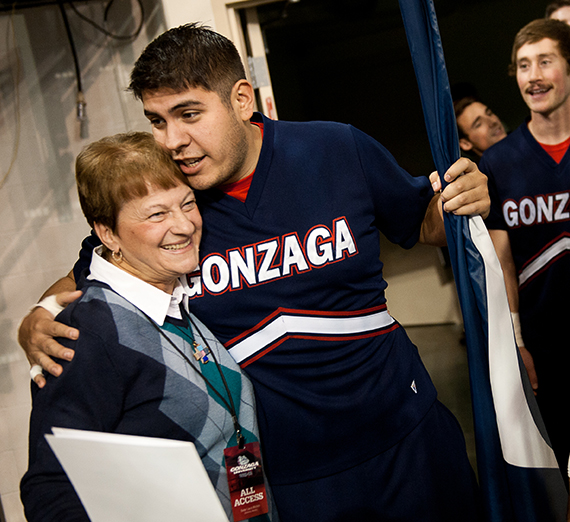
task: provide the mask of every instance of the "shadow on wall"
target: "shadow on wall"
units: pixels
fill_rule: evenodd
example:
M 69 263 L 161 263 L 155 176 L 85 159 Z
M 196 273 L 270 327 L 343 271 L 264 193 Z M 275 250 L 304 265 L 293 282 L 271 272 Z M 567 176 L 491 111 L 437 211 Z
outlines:
M 3 509 L 2 507 L 1 498 L 0 499 L 0 522 L 6 522 L 6 521 Z

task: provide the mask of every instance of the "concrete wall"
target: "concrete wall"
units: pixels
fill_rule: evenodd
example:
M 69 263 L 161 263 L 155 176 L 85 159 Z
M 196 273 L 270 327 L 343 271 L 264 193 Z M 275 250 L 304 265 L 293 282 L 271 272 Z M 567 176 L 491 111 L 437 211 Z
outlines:
M 141 34 L 133 42 L 121 43 L 104 36 L 68 9 L 68 16 L 80 63 L 87 106 L 87 120 L 81 125 L 76 119 L 75 106 L 76 88 L 73 61 L 61 16 L 56 6 L 25 9 L 0 15 L 0 118 L 0 353 L 0 495 L 7 522 L 24 521 L 19 495 L 19 480 L 27 468 L 27 438 L 30 397 L 29 365 L 17 343 L 16 334 L 19 321 L 48 286 L 69 271 L 75 261 L 81 240 L 90 231 L 77 201 L 73 169 L 75 157 L 86 144 L 107 135 L 130 130 L 149 130 L 148 123 L 142 114 L 140 103 L 124 92 L 132 65 L 144 46 L 165 28 L 163 14 L 159 5 L 150 1 L 145 4 L 146 20 Z M 110 12 L 107 28 L 119 34 L 132 32 L 139 15 L 137 3 L 119 2 Z M 93 19 L 102 21 L 104 4 L 99 2 L 77 4 L 78 11 Z

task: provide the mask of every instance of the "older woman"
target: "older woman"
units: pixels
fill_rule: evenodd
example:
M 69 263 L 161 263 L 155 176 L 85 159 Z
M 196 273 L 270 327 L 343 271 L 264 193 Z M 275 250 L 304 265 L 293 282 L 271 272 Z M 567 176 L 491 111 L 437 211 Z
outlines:
M 29 468 L 21 482 L 21 494 L 28 521 L 64 521 L 89 520 L 80 501 L 44 437 L 54 426 L 184 440 L 194 443 L 230 520 L 232 513 L 224 455 L 224 449 L 258 441 L 252 386 L 223 347 L 187 309 L 189 289 L 185 275 L 197 268 L 202 224 L 193 192 L 175 164 L 148 133 L 130 133 L 103 139 L 87 147 L 77 158 L 76 175 L 80 201 L 85 216 L 104 244 L 93 255 L 89 274 L 83 284 L 83 296 L 60 313 L 58 320 L 80 329 L 80 338 L 67 344 L 75 350 L 74 361 L 61 363 L 65 369 L 59 378 L 47 377 L 47 385 L 41 389 L 35 388 L 30 430 Z M 271 500 L 268 514 L 250 520 L 277 520 Z

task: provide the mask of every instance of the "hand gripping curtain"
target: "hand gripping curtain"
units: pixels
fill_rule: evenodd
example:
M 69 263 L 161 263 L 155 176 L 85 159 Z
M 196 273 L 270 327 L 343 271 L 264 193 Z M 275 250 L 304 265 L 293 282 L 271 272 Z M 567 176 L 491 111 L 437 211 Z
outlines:
M 545 432 L 527 376 L 516 347 L 502 271 L 486 228 L 480 216 L 465 217 L 446 214 L 444 219 L 449 252 L 461 307 L 465 330 L 475 430 L 478 474 L 489 522 L 566 522 L 567 493 L 554 454 L 547 442 Z M 400 6 L 420 93 L 429 141 L 436 168 L 441 175 L 460 157 L 459 144 L 452 101 L 433 0 L 399 0 Z

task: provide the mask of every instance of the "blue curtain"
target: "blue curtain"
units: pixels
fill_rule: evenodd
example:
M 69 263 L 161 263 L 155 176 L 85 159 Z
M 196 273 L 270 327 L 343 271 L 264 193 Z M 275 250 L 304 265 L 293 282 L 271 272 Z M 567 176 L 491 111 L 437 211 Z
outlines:
M 445 227 L 450 257 L 464 320 L 472 397 L 477 455 L 477 468 L 488 520 L 492 522 L 565 522 L 567 495 L 562 476 L 543 430 L 525 370 L 516 347 L 500 266 L 481 217 L 465 217 L 445 214 Z M 402 15 L 420 93 L 428 137 L 436 169 L 442 175 L 461 156 L 450 89 L 434 5 L 431 0 L 399 0 Z

